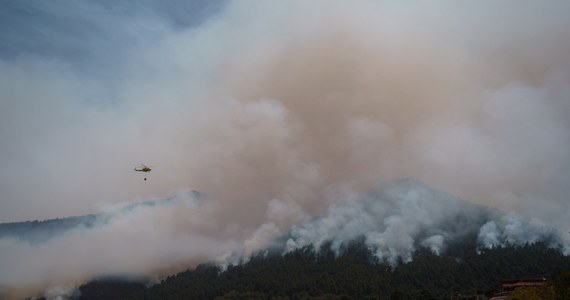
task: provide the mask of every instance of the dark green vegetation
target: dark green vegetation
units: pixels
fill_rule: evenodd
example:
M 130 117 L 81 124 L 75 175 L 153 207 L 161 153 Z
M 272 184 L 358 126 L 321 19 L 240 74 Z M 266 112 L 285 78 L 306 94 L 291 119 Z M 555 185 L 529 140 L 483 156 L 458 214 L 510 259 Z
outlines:
M 229 267 L 223 272 L 218 266 L 206 264 L 164 279 L 158 284 L 145 288 L 143 284 L 126 283 L 122 285 L 116 281 L 95 281 L 80 287 L 81 299 L 272 299 L 348 299 L 352 298 L 371 299 L 449 299 L 451 294 L 470 294 L 481 292 L 489 295 L 498 290 L 500 280 L 510 278 L 543 277 L 553 281 L 558 294 L 567 295 L 570 284 L 570 257 L 562 255 L 558 250 L 550 248 L 544 243 L 540 243 L 483 250 L 478 255 L 473 244 L 452 246 L 445 254 L 438 256 L 426 250 L 420 250 L 415 253 L 413 261 L 406 263 L 400 262 L 394 267 L 376 259 L 362 242 L 352 242 L 345 247 L 341 255 L 337 256 L 325 245 L 319 251 L 309 248 L 300 249 L 283 255 L 267 253 L 253 256 L 247 263 Z

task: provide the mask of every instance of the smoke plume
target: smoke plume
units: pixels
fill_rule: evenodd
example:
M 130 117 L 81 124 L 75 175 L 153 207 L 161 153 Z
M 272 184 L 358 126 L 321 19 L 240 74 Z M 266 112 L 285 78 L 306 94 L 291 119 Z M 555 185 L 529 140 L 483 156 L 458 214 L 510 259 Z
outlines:
M 28 295 L 30 291 L 56 291 L 64 285 L 70 287 L 101 273 L 147 274 L 183 268 L 207 260 L 223 261 L 236 252 L 246 255 L 271 244 L 275 238 L 290 234 L 289 248 L 322 243 L 326 236 L 335 248 L 344 240 L 361 234 L 380 257 L 392 261 L 399 256 L 407 259 L 419 245 L 443 252 L 448 242 L 474 229 L 482 246 L 550 238 L 568 249 L 569 237 L 559 234 L 570 227 L 570 97 L 570 38 L 567 1 L 501 1 L 414 3 L 403 4 L 395 1 L 230 1 L 173 1 L 128 1 L 121 5 L 100 1 L 78 1 L 59 5 L 8 1 L 0 19 L 0 222 L 45 219 L 105 211 L 110 207 L 176 195 L 182 199 L 171 206 L 141 207 L 96 228 L 78 228 L 39 245 L 8 238 L 0 239 L 0 288 L 12 295 Z M 146 182 L 131 169 L 141 162 L 154 166 Z M 202 200 L 191 199 L 179 190 L 193 189 L 208 195 Z M 425 184 L 393 181 L 409 177 Z M 435 192 L 426 185 L 450 194 Z

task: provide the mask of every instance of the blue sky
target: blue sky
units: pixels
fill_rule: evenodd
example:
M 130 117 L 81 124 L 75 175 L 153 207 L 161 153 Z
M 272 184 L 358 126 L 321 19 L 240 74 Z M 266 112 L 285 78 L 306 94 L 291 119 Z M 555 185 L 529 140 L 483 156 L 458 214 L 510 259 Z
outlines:
M 225 1 L 170 1 L 166 4 L 159 1 L 68 1 L 64 0 L 54 1 L 14 1 L 8 0 L 2 2 L 3 9 L 0 13 L 0 56 L 4 61 L 48 60 L 63 64 L 73 72 L 73 76 L 83 77 L 102 82 L 105 90 L 124 77 L 123 68 L 128 65 L 131 52 L 159 40 L 168 33 L 187 30 L 200 25 L 222 8 Z

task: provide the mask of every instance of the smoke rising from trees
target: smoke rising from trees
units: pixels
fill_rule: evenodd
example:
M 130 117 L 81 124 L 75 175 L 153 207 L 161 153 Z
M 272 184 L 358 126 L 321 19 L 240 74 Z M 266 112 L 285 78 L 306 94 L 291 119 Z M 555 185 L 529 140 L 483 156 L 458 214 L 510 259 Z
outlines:
M 11 239 L 0 239 L 2 269 L 0 286 L 23 284 L 43 287 L 57 284 L 45 281 L 48 272 L 63 281 L 80 280 L 99 273 L 146 273 L 210 259 L 224 259 L 233 252 L 252 253 L 293 230 L 290 246 L 318 243 L 323 236 L 312 237 L 311 230 L 340 241 L 360 233 L 387 259 L 407 254 L 420 244 L 440 252 L 449 239 L 463 234 L 451 222 L 478 227 L 481 245 L 531 241 L 537 237 L 553 237 L 570 226 L 570 205 L 567 200 L 570 184 L 570 37 L 566 1 L 516 1 L 467 3 L 444 1 L 429 5 L 420 3 L 316 1 L 265 2 L 234 1 L 204 10 L 199 22 L 182 22 L 174 4 L 157 4 L 150 0 L 145 8 L 115 6 L 105 2 L 78 1 L 64 9 L 45 4 L 8 3 L 3 22 L 22 22 L 15 26 L 1 26 L 0 34 L 10 45 L 0 44 L 0 222 L 44 219 L 97 212 L 121 203 L 166 197 L 188 188 L 207 194 L 206 202 L 183 201 L 171 207 L 141 209 L 99 229 L 73 231 L 39 246 Z M 371 197 L 379 185 L 409 177 L 453 195 L 439 197 L 421 186 L 397 196 Z M 131 169 L 141 162 L 156 165 L 146 182 Z M 483 209 L 478 204 L 513 213 L 480 220 Z M 13 18 L 17 11 L 25 11 L 43 18 Z M 27 259 L 38 269 L 18 268 Z M 568 236 L 554 239 L 568 246 Z M 464 198 L 472 205 L 449 199 Z M 24 44 L 17 36 L 31 36 Z M 198 6 L 184 8 L 198 12 Z M 354 215 L 369 216 L 351 220 Z M 64 265 L 80 266 L 69 270 Z

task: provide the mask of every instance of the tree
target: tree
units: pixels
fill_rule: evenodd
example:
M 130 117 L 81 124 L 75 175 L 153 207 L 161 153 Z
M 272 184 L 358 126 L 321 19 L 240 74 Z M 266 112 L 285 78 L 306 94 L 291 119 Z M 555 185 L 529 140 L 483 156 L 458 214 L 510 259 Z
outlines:
M 560 274 L 557 277 L 554 282 L 554 287 L 556 295 L 556 299 L 562 300 L 569 299 L 570 299 L 570 271 L 565 271 Z

